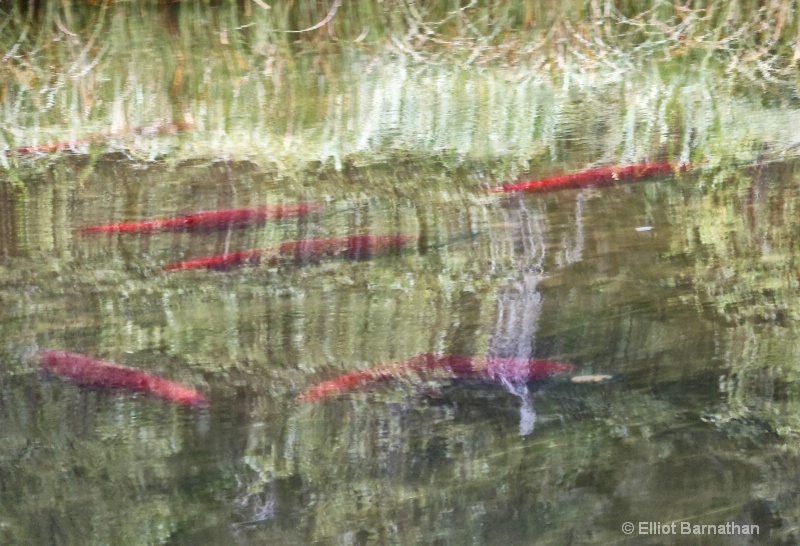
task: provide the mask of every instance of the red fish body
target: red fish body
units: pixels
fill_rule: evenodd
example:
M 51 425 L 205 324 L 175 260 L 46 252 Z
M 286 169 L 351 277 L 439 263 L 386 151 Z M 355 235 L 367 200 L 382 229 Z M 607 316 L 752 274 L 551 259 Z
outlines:
M 381 381 L 396 380 L 408 377 L 444 376 L 446 378 L 464 378 L 485 379 L 494 381 L 529 382 L 543 380 L 552 375 L 573 372 L 575 365 L 548 360 L 532 360 L 508 358 L 459 356 L 453 355 L 439 355 L 432 353 L 423 353 L 401 364 L 377 367 L 341 375 L 313 387 L 300 396 L 300 400 L 312 402 L 322 400 L 330 396 L 345 393 L 364 385 Z
M 310 203 L 301 204 L 211 211 L 204 211 L 174 218 L 134 223 L 127 223 L 86 227 L 80 231 L 85 234 L 121 232 L 119 233 L 142 233 L 160 231 L 209 231 L 250 226 L 257 226 L 265 224 L 269 220 L 278 220 L 305 215 L 321 210 L 321 205 Z
M 668 162 L 644 163 L 632 165 L 596 168 L 581 172 L 532 181 L 494 187 L 491 191 L 500 192 L 514 192 L 518 191 L 533 192 L 542 192 L 598 186 L 607 186 L 623 181 L 630 181 L 643 178 L 668 175 L 689 170 L 692 166 L 686 163 L 678 164 Z
M 470 357 L 447 355 L 438 360 L 435 365 L 451 371 L 456 377 L 469 377 L 484 378 L 492 380 L 507 380 L 513 382 L 526 382 L 541 381 L 554 374 L 571 372 L 575 369 L 575 365 L 548 360 L 531 360 L 512 358 L 486 357 Z
M 200 258 L 165 266 L 163 271 L 170 271 L 186 269 L 207 269 L 224 270 L 244 265 L 255 265 L 261 263 L 277 264 L 284 260 L 300 265 L 317 262 L 325 258 L 343 256 L 350 260 L 368 259 L 375 255 L 399 249 L 417 240 L 416 237 L 403 235 L 377 236 L 358 235 L 356 236 L 286 241 L 272 248 L 260 250 L 249 250 L 215 256 Z
M 45 350 L 37 353 L 36 357 L 41 367 L 49 373 L 69 380 L 83 387 L 119 389 L 148 394 L 179 404 L 197 407 L 206 407 L 210 403 L 205 396 L 187 386 L 136 369 L 98 360 L 82 355 L 63 351 Z

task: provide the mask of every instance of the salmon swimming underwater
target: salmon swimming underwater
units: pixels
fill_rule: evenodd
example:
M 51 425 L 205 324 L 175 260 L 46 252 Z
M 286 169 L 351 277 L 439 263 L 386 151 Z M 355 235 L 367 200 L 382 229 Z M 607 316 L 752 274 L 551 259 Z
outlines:
M 260 226 L 271 220 L 282 220 L 288 218 L 303 216 L 321 210 L 322 206 L 314 203 L 297 204 L 224 210 L 204 211 L 173 218 L 132 223 L 92 226 L 81 228 L 80 232 L 84 234 L 107 233 L 143 233 L 163 231 L 212 231 L 251 226 Z
M 347 393 L 359 387 L 382 381 L 399 380 L 405 378 L 421 378 L 432 377 L 482 379 L 499 382 L 522 383 L 541 381 L 552 375 L 572 372 L 576 367 L 572 364 L 548 360 L 532 360 L 490 357 L 476 357 L 422 353 L 400 364 L 381 366 L 344 374 L 314 386 L 300 396 L 300 400 L 308 402 L 316 402 L 332 396 Z
M 191 269 L 204 269 L 225 270 L 245 265 L 256 265 L 260 263 L 276 264 L 287 261 L 300 265 L 317 262 L 324 258 L 342 256 L 352 260 L 361 260 L 402 248 L 419 240 L 414 236 L 399 235 L 383 236 L 356 235 L 356 236 L 286 241 L 272 248 L 240 251 L 221 255 L 200 258 L 168 265 L 162 271 L 171 271 Z
M 35 358 L 43 369 L 51 374 L 69 380 L 79 386 L 109 389 L 118 389 L 147 394 L 178 404 L 195 407 L 207 407 L 210 403 L 205 396 L 189 387 L 143 371 L 117 364 L 94 359 L 84 355 L 64 351 L 44 350 L 36 353 Z
M 490 191 L 499 192 L 543 192 L 599 186 L 609 186 L 621 181 L 632 181 L 640 179 L 661 176 L 665 176 L 689 170 L 692 166 L 687 163 L 658 162 L 654 163 L 643 162 L 638 164 L 622 166 L 604 167 L 548 178 L 493 187 Z

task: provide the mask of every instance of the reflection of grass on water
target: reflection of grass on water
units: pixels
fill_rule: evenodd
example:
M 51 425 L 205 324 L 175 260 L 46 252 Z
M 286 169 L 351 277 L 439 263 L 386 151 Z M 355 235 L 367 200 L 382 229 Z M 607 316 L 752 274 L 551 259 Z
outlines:
M 613 7 L 592 1 L 473 2 L 459 9 L 437 2 L 333 2 L 246 2 L 210 6 L 187 2 L 167 4 L 128 2 L 89 4 L 54 1 L 6 7 L 0 35 L 0 101 L 0 163 L 7 168 L 19 162 L 9 151 L 24 146 L 76 140 L 160 122 L 195 122 L 197 131 L 179 140 L 136 134 L 92 144 L 147 160 L 168 155 L 182 159 L 194 157 L 249 158 L 287 171 L 312 161 L 376 161 L 392 150 L 456 155 L 475 159 L 561 157 L 556 139 L 570 140 L 568 115 L 575 107 L 597 118 L 586 126 L 603 131 L 594 160 L 632 161 L 649 156 L 685 154 L 701 145 L 713 129 L 692 118 L 698 110 L 680 95 L 689 78 L 709 78 L 696 86 L 695 95 L 717 98 L 719 81 L 776 86 L 780 97 L 794 76 L 796 22 L 787 3 L 717 2 L 698 8 L 662 2 L 643 8 L 639 2 L 622 2 Z M 665 148 L 666 140 L 675 141 L 691 133 L 692 141 Z M 699 64 L 690 77 L 682 72 Z M 75 145 L 84 154 L 89 145 Z
M 110 133 L 117 136 L 74 146 L 78 152 L 120 151 L 135 159 L 245 158 L 268 165 L 275 178 L 325 163 L 343 167 L 309 192 L 404 197 L 412 204 L 388 214 L 362 206 L 367 219 L 383 218 L 387 227 L 428 223 L 433 234 L 467 227 L 477 207 L 457 190 L 518 171 L 659 158 L 704 160 L 715 166 L 724 158 L 752 159 L 765 143 L 798 144 L 796 111 L 779 108 L 794 79 L 797 21 L 789 3 L 711 1 L 703 9 L 662 1 L 645 8 L 638 2 L 510 0 L 451 3 L 411 1 L 346 1 L 331 15 L 334 0 L 282 2 L 263 0 L 214 7 L 194 2 L 68 2 L 63 0 L 0 9 L 0 164 L 11 170 L 49 163 L 49 158 L 20 158 L 8 150 Z M 739 484 L 706 472 L 688 493 L 672 480 L 700 468 L 751 468 L 736 443 L 687 451 L 685 438 L 719 440 L 685 412 L 686 398 L 673 403 L 633 388 L 609 406 L 599 390 L 580 398 L 581 413 L 563 428 L 545 426 L 533 442 L 519 444 L 512 423 L 479 415 L 481 426 L 457 421 L 448 407 L 398 411 L 395 405 L 326 406 L 327 418 L 299 411 L 282 433 L 283 417 L 248 433 L 247 463 L 265 477 L 299 478 L 324 492 L 309 508 L 320 540 L 346 535 L 356 518 L 367 527 L 387 520 L 408 523 L 397 542 L 413 542 L 445 529 L 466 542 L 507 513 L 540 518 L 532 526 L 565 540 L 575 525 L 617 541 L 618 531 L 597 530 L 627 497 L 639 501 L 638 516 L 679 518 L 745 502 L 728 500 Z M 237 361 L 243 374 L 275 399 L 285 398 L 289 378 L 308 382 L 309 369 L 335 354 L 342 367 L 362 358 L 391 357 L 395 347 L 423 349 L 459 321 L 488 327 L 498 282 L 484 264 L 512 273 L 516 259 L 506 227 L 495 228 L 491 242 L 473 251 L 407 258 L 399 268 L 379 262 L 281 275 L 282 287 L 268 271 L 221 289 L 216 279 L 192 284 L 145 277 L 170 248 L 168 241 L 115 239 L 90 247 L 65 243 L 73 217 L 73 186 L 89 188 L 78 197 L 100 195 L 113 183 L 114 213 L 160 210 L 188 195 L 195 172 L 182 168 L 173 187 L 116 169 L 111 161 L 95 163 L 97 182 L 78 180 L 69 160 L 52 170 L 51 197 L 29 200 L 46 204 L 19 214 L 20 223 L 42 216 L 42 228 L 19 229 L 46 258 L 43 296 L 32 291 L 9 326 L 51 340 L 62 330 L 98 330 L 98 345 L 152 353 L 155 346 L 222 378 Z M 795 336 L 794 269 L 787 264 L 781 282 L 775 281 L 774 263 L 790 264 L 796 229 L 792 194 L 752 203 L 733 190 L 724 201 L 701 192 L 663 193 L 663 198 L 695 200 L 665 207 L 698 246 L 692 253 L 687 306 L 737 321 L 747 336 L 731 332 L 731 373 L 724 388 L 728 406 L 708 417 L 725 433 L 754 412 L 787 437 L 800 430 L 793 386 L 787 401 L 772 401 L 773 375 L 794 382 L 795 370 L 763 355 L 755 340 L 769 332 L 778 351 L 782 337 Z M 128 448 L 96 467 L 105 473 L 79 507 L 89 512 L 102 540 L 120 543 L 116 528 L 152 542 L 168 541 L 166 523 L 150 536 L 131 525 L 106 526 L 122 488 L 133 489 L 138 506 L 146 486 L 158 492 L 157 501 L 129 518 L 135 525 L 154 508 L 168 520 L 185 523 L 206 508 L 178 492 L 167 497 L 157 479 L 179 471 L 171 458 L 177 445 L 167 433 L 130 428 L 126 420 L 74 456 L 79 460 L 109 450 L 105 439 L 120 437 Z M 590 321 L 612 333 L 628 321 L 597 321 L 643 269 L 603 256 L 597 269 L 614 289 L 583 304 L 557 302 L 568 311 L 547 320 Z M 59 503 L 74 494 L 71 483 L 34 465 L 12 489 L 23 491 L 33 475 L 48 483 L 26 511 L 38 518 L 44 508 L 64 521 L 77 522 Z M 669 363 L 669 346 L 685 328 L 642 315 L 643 349 Z M 707 188 L 750 188 L 751 178 L 721 168 L 691 177 Z M 243 194 L 254 200 L 287 186 L 267 185 L 229 162 Z M 192 120 L 197 129 L 180 136 L 139 134 L 124 129 Z M 687 245 L 677 228 L 668 253 L 682 273 Z M 45 408 L 45 424 L 61 428 L 65 405 Z M 453 209 L 462 196 L 469 210 L 460 217 L 435 205 L 438 197 Z M 600 218 L 608 202 L 586 204 L 586 220 Z M 598 229 L 592 236 L 608 249 L 617 231 Z M 754 87 L 763 103 L 747 104 L 746 86 Z M 273 399 L 258 416 L 279 415 Z M 782 491 L 785 486 L 765 477 L 763 488 Z M 313 32 L 286 33 L 314 26 L 330 16 L 328 23 Z M 628 308 L 648 299 L 634 290 Z M 657 377 L 686 372 L 678 365 Z M 287 194 L 306 195 L 299 182 Z M 789 344 L 788 358 L 800 353 L 797 344 Z M 86 536 L 76 525 L 65 536 Z M 333 228 L 349 228 L 343 214 Z M 332 442 L 331 422 L 342 432 Z
M 624 1 L 612 4 L 588 0 L 572 0 L 556 3 L 545 0 L 472 1 L 463 6 L 429 0 L 372 2 L 313 1 L 281 2 L 245 1 L 238 3 L 213 2 L 209 4 L 151 2 L 142 7 L 140 2 L 90 2 L 86 4 L 63 1 L 19 2 L 7 11 L 9 27 L 38 26 L 45 31 L 38 35 L 32 27 L 26 42 L 42 45 L 47 41 L 108 28 L 107 17 L 121 13 L 135 25 L 136 15 L 159 17 L 164 28 L 171 34 L 206 27 L 210 46 L 235 44 L 250 37 L 265 45 L 288 46 L 300 43 L 313 49 L 343 41 L 382 47 L 391 42 L 399 51 L 430 60 L 443 53 L 465 55 L 469 62 L 488 60 L 506 55 L 522 58 L 533 53 L 555 62 L 572 55 L 583 61 L 599 60 L 615 52 L 626 57 L 646 51 L 661 59 L 672 59 L 696 52 L 725 53 L 737 69 L 747 65 L 764 76 L 779 74 L 796 62 L 797 23 L 792 17 L 793 3 L 747 0 L 733 3 L 719 0 L 710 2 Z M 247 36 L 236 32 L 246 25 Z M 17 39 L 12 31 L 7 40 Z

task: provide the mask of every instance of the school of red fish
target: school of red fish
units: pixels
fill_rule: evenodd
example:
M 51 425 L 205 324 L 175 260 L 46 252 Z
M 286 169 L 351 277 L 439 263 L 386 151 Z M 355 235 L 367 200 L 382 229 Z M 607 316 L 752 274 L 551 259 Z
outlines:
M 404 362 L 345 373 L 311 387 L 298 397 L 302 402 L 316 402 L 376 383 L 407 378 L 475 378 L 498 382 L 537 382 L 559 374 L 572 374 L 576 365 L 554 361 L 422 353 Z M 163 266 L 165 272 L 196 269 L 227 270 L 242 266 L 263 264 L 276 265 L 284 263 L 298 265 L 315 263 L 327 258 L 343 257 L 352 260 L 367 259 L 401 249 L 418 241 L 417 236 L 399 235 L 362 235 L 285 241 L 272 248 L 245 250 L 198 258 Z M 66 351 L 42 350 L 35 353 L 35 359 L 46 372 L 84 387 L 120 390 L 148 395 L 188 407 L 203 408 L 210 406 L 208 398 L 190 387 L 140 370 Z M 83 235 L 117 233 L 149 233 L 169 231 L 210 231 L 259 226 L 271 220 L 278 221 L 322 211 L 322 206 L 314 202 L 287 205 L 197 212 L 172 218 L 86 227 L 79 230 Z M 689 170 L 692 165 L 685 163 L 646 162 L 632 165 L 595 168 L 580 172 L 492 187 L 491 192 L 543 192 L 601 186 L 655 177 L 672 175 Z M 58 143 L 16 149 L 20 155 L 63 150 L 75 143 Z M 131 130 L 126 133 L 141 133 L 151 129 L 155 132 L 186 130 L 186 124 L 169 124 Z M 573 383 L 603 382 L 611 377 L 607 375 L 573 376 Z M 101 136 L 85 139 L 93 143 Z

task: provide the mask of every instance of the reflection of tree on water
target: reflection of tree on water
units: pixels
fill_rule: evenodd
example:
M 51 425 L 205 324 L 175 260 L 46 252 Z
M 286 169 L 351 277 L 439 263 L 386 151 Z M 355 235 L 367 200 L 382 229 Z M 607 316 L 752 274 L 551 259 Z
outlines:
M 582 260 L 585 245 L 583 219 L 583 203 L 585 192 L 580 192 L 575 199 L 575 212 L 574 219 L 575 227 L 574 238 L 570 241 L 564 240 L 562 255 L 557 258 L 556 261 L 559 267 L 564 267 Z
M 497 293 L 497 316 L 495 330 L 490 341 L 489 356 L 520 359 L 526 361 L 533 358 L 535 347 L 535 338 L 542 307 L 542 297 L 537 288 L 538 284 L 544 277 L 544 263 L 546 255 L 546 228 L 542 214 L 528 209 L 524 200 L 516 201 L 516 207 L 506 209 L 507 225 L 510 226 L 515 262 L 518 266 L 518 276 Z M 526 381 L 515 378 L 506 370 L 497 370 L 505 373 L 496 373 L 496 378 L 508 391 L 520 399 L 520 435 L 530 434 L 534 429 L 537 419 L 533 401 L 533 394 L 529 389 Z M 581 259 L 584 243 L 581 215 L 582 196 L 576 198 L 576 230 L 574 244 L 564 248 L 564 258 L 568 264 Z
M 490 342 L 489 357 L 517 358 L 528 360 L 533 356 L 535 336 L 541 311 L 541 295 L 536 288 L 543 275 L 543 267 L 545 254 L 543 219 L 526 208 L 524 202 L 520 199 L 518 208 L 508 209 L 507 218 L 515 251 L 514 255 L 519 265 L 519 276 L 498 292 L 496 328 Z M 537 417 L 533 404 L 532 395 L 526 383 L 504 375 L 496 377 L 506 389 L 520 399 L 520 435 L 530 434 L 534 429 Z

